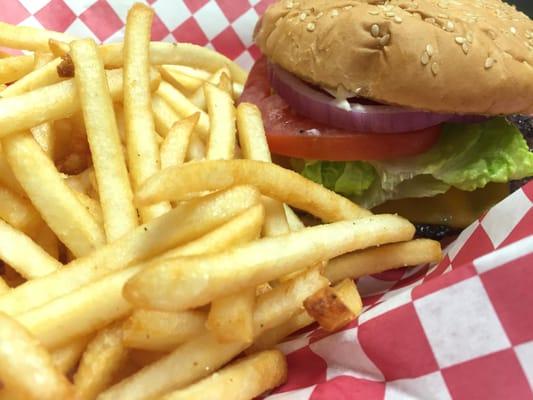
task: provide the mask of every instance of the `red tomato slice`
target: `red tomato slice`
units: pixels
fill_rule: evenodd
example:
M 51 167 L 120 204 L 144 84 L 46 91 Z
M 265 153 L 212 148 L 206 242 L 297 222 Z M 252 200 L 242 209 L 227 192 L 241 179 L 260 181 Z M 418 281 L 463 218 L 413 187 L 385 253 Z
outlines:
M 266 57 L 257 61 L 250 73 L 242 95 L 239 101 L 254 103 L 259 107 L 262 113 L 269 146 L 273 153 L 290 157 L 334 161 L 379 160 L 398 158 L 416 155 L 425 152 L 438 140 L 440 133 L 440 126 L 412 132 L 391 134 L 383 133 L 369 133 L 355 132 L 332 128 L 296 114 L 280 96 L 272 93 L 268 77 Z

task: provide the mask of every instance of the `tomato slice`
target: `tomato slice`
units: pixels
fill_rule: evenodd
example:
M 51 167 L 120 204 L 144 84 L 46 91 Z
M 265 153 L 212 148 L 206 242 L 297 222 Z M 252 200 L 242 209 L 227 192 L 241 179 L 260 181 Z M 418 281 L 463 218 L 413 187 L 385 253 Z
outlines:
M 267 61 L 264 57 L 257 61 L 251 71 L 241 97 L 239 101 L 254 103 L 259 107 L 262 113 L 269 146 L 272 153 L 297 158 L 337 161 L 374 160 L 392 159 L 416 155 L 425 152 L 436 143 L 440 134 L 440 126 L 406 133 L 368 133 L 347 131 L 327 126 L 296 114 L 281 97 L 272 92 L 268 78 Z

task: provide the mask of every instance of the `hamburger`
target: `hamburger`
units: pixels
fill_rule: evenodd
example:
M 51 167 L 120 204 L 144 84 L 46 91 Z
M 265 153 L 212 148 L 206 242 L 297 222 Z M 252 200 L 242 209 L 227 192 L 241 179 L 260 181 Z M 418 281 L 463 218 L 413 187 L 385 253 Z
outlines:
M 269 6 L 254 30 L 254 39 L 262 54 L 251 71 L 240 101 L 255 103 L 262 111 L 268 142 L 276 161 L 376 212 L 396 212 L 419 224 L 422 235 L 437 237 L 466 226 L 509 193 L 510 182 L 533 176 L 533 154 L 519 128 L 530 138 L 532 131 L 528 116 L 533 114 L 533 21 L 512 6 L 498 0 L 283 0 Z

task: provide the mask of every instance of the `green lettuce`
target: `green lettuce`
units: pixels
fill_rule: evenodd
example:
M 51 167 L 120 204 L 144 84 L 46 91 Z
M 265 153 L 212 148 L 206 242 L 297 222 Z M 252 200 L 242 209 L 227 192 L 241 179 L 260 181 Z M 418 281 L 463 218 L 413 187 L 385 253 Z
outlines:
M 418 156 L 387 161 L 361 162 L 340 162 L 300 160 L 295 164 L 302 175 L 367 207 L 373 207 L 391 199 L 419 197 L 430 197 L 447 191 L 451 186 L 461 190 L 470 191 L 483 187 L 491 182 L 505 182 L 533 175 L 533 153 L 529 151 L 527 143 L 517 128 L 510 124 L 503 118 L 495 118 L 479 124 L 445 124 L 438 142 L 428 151 Z

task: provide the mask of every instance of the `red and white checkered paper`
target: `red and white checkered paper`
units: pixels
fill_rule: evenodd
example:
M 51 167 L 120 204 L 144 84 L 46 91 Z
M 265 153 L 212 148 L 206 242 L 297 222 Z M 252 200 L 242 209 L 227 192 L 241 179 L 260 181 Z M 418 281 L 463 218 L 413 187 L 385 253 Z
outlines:
M 279 345 L 287 354 L 289 365 L 288 382 L 267 398 L 273 400 L 338 400 L 455 399 L 476 400 L 533 399 L 533 182 L 503 201 L 467 229 L 445 251 L 445 259 L 438 265 L 389 272 L 361 279 L 357 284 L 365 298 L 365 310 L 358 320 L 340 332 L 329 335 L 319 329 L 311 329 Z M 152 34 L 154 40 L 191 42 L 213 48 L 248 68 L 258 56 L 258 50 L 252 43 L 251 34 L 258 17 L 273 0 L 150 0 L 150 4 L 156 12 Z M 122 41 L 125 19 L 133 0 L 1 0 L 0 20 L 15 24 L 43 27 L 82 36 L 91 36 L 103 42 Z

